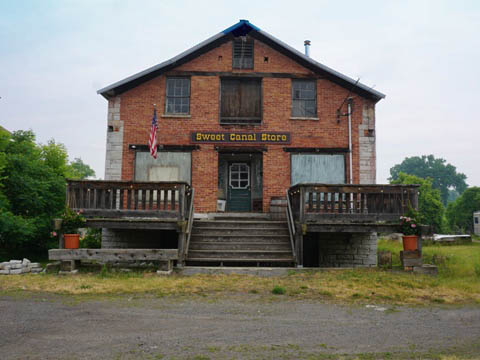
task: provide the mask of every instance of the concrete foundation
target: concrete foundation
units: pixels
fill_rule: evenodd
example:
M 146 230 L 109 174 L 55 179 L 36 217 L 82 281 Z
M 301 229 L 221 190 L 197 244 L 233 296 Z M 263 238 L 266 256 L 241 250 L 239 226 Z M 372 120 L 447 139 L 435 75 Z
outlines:
M 304 267 L 377 267 L 377 232 L 370 233 L 352 233 L 348 234 L 338 233 L 310 233 L 305 236 L 304 241 Z

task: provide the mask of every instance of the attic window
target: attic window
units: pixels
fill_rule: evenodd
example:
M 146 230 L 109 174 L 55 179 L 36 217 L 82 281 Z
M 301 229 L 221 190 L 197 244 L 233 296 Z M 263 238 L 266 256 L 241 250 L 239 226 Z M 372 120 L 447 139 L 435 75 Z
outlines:
M 241 36 L 234 39 L 233 44 L 233 69 L 253 69 L 253 39 L 249 38 L 245 36 Z

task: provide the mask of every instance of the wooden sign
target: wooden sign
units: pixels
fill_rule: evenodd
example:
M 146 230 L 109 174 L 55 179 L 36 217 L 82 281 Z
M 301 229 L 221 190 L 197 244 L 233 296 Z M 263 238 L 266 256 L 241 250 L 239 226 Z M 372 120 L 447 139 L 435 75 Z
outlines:
M 194 143 L 259 143 L 282 144 L 289 144 L 291 139 L 290 133 L 286 132 L 253 132 L 249 133 L 243 132 L 216 132 L 203 131 L 199 132 L 191 132 L 191 142 Z

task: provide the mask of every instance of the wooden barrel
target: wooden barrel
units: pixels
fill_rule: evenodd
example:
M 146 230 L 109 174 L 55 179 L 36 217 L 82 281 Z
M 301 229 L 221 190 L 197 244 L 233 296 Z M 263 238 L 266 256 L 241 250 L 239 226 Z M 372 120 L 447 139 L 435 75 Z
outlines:
M 272 219 L 279 220 L 284 220 L 286 219 L 286 215 L 287 203 L 286 197 L 272 197 L 270 203 L 270 214 Z

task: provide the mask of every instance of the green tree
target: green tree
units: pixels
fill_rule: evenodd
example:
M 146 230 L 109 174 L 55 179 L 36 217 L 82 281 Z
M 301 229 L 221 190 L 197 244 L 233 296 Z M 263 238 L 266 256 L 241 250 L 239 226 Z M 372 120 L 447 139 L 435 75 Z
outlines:
M 67 166 L 66 173 L 66 177 L 70 179 L 85 179 L 89 177 L 95 177 L 95 172 L 89 165 L 84 163 L 80 158 L 76 158 Z
M 431 178 L 424 179 L 417 176 L 400 172 L 396 180 L 391 181 L 392 184 L 403 184 L 407 185 L 416 184 L 420 185 L 419 191 L 418 208 L 419 218 L 417 219 L 421 224 L 433 226 L 434 232 L 440 233 L 447 232 L 445 213 L 445 209 L 442 203 L 439 190 L 433 188 Z
M 405 158 L 402 163 L 396 165 L 390 169 L 391 176 L 389 180 L 397 180 L 401 172 L 408 174 L 417 176 L 424 179 L 431 178 L 433 188 L 439 190 L 441 194 L 441 199 L 444 205 L 447 204 L 449 196 L 449 190 L 455 189 L 460 194 L 464 192 L 468 186 L 465 181 L 467 176 L 462 173 L 457 173 L 456 167 L 450 164 L 446 163 L 446 160 L 440 158 L 436 159 L 433 155 L 423 156 L 419 157 L 417 156 Z
M 52 220 L 63 212 L 65 204 L 65 177 L 69 172 L 68 155 L 64 145 L 51 140 L 45 145 L 36 145 L 33 131 L 17 131 L 11 135 L 6 132 L 0 131 L 0 259 L 27 256 L 32 257 L 45 257 L 47 248 L 56 246 L 56 240 L 50 236 Z M 90 167 L 77 159 L 72 163 L 82 163 L 87 171 Z
M 446 215 L 451 229 L 455 231 L 465 231 L 469 232 L 473 230 L 473 212 L 480 210 L 480 187 L 473 187 L 469 188 L 453 202 L 448 205 Z

